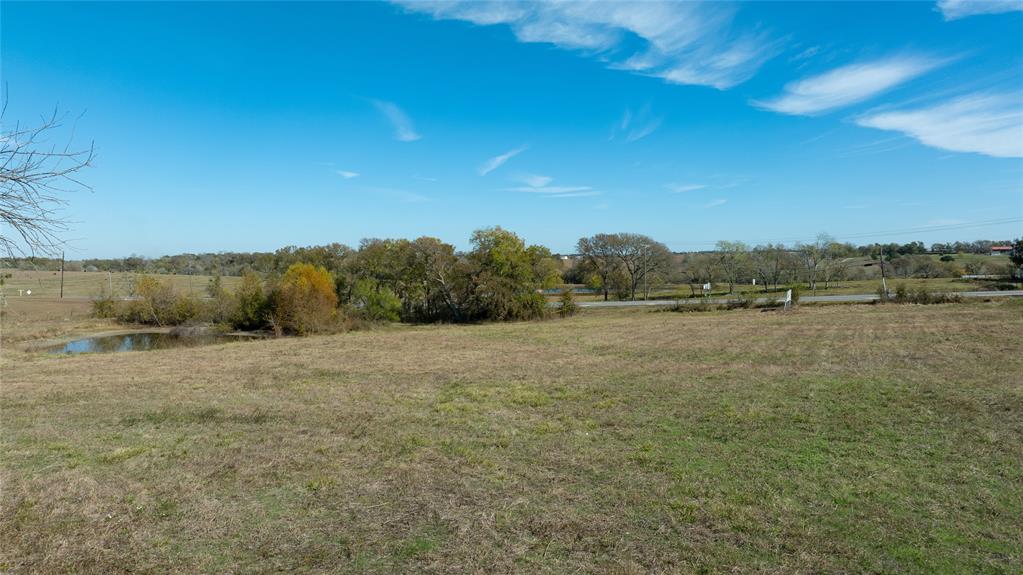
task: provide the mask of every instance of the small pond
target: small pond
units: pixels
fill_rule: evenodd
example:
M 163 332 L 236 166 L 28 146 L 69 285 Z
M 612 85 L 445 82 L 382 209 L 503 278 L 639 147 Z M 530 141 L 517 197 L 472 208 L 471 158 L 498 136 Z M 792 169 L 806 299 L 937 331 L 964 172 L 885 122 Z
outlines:
M 163 332 L 136 332 L 134 333 L 91 337 L 74 340 L 61 345 L 45 348 L 45 352 L 57 354 L 102 353 L 132 351 L 140 351 L 186 347 L 190 347 L 254 339 L 250 336 L 218 334 L 192 335 L 180 335 Z

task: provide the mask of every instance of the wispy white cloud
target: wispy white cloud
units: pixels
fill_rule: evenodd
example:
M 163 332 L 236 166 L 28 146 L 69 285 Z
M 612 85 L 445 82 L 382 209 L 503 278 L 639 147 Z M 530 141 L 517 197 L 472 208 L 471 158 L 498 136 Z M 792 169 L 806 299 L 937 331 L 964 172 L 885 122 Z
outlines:
M 750 78 L 764 62 L 778 53 L 780 44 L 761 31 L 751 33 L 733 32 L 736 5 L 720 3 L 676 2 L 667 0 L 627 3 L 596 0 L 565 2 L 502 2 L 397 0 L 409 11 L 427 13 L 438 19 L 457 19 L 480 25 L 509 25 L 519 41 L 548 43 L 598 58 L 610 67 L 657 77 L 673 83 L 711 86 L 720 89 L 727 89 Z
M 1023 0 L 938 0 L 937 9 L 942 12 L 945 20 L 949 21 L 976 15 L 1004 13 L 1023 10 Z
M 829 111 L 867 100 L 923 74 L 943 64 L 942 60 L 923 57 L 898 56 L 880 60 L 851 64 L 834 69 L 822 74 L 788 84 L 783 94 L 771 100 L 753 102 L 756 106 L 777 112 L 796 115 L 812 115 Z
M 1023 157 L 1023 94 L 998 94 L 974 93 L 932 106 L 910 110 L 876 112 L 858 118 L 857 123 L 861 126 L 900 132 L 932 147 L 959 152 L 972 152 L 997 157 L 1016 158 Z
M 646 104 L 637 110 L 635 114 L 628 107 L 625 111 L 620 122 L 613 126 L 609 140 L 613 140 L 620 134 L 624 135 L 625 142 L 633 142 L 645 138 L 657 130 L 663 122 L 663 117 L 654 115 L 651 111 L 650 105 Z
M 664 186 L 673 193 L 686 193 L 700 190 L 709 187 L 705 184 L 685 184 L 671 183 Z
M 904 148 L 913 144 L 913 140 L 902 134 L 899 134 L 894 136 L 882 138 L 848 147 L 841 151 L 837 156 L 841 158 L 850 158 L 867 156 L 880 154 Z
M 623 131 L 627 129 L 631 123 L 632 115 L 631 109 L 627 108 L 624 112 L 621 120 L 619 125 L 619 129 Z
M 588 191 L 570 192 L 571 193 L 551 194 L 545 195 L 542 197 L 549 198 L 567 198 L 586 197 L 590 197 L 594 196 L 601 195 L 601 192 L 593 190 Z
M 820 46 L 815 45 L 807 48 L 794 55 L 789 58 L 789 61 L 799 61 L 808 59 L 812 58 L 817 55 L 820 51 Z
M 602 193 L 589 186 L 555 186 L 547 185 L 554 179 L 546 176 L 528 176 L 524 177 L 520 175 L 516 179 L 527 184 L 526 186 L 521 186 L 505 188 L 501 191 L 520 193 L 536 194 L 546 198 L 562 198 L 585 197 L 600 195 Z
M 394 103 L 380 100 L 372 100 L 373 104 L 380 113 L 384 115 L 393 126 L 395 139 L 405 142 L 415 141 L 421 139 L 421 135 L 416 131 L 411 120 L 405 112 Z
M 524 193 L 554 194 L 577 193 L 587 191 L 592 191 L 592 187 L 586 186 L 549 186 L 533 187 L 527 186 L 525 187 L 517 187 L 505 188 L 504 191 Z
M 359 176 L 360 174 L 356 172 L 352 171 L 342 170 L 336 170 L 336 174 L 340 176 L 345 179 L 351 179 Z
M 484 176 L 496 169 L 514 157 L 526 150 L 528 146 L 524 145 L 489 159 L 477 169 L 480 175 Z
M 548 176 L 533 174 L 520 174 L 515 179 L 533 188 L 537 188 L 545 186 L 554 179 Z
M 627 133 L 625 140 L 627 142 L 633 142 L 644 138 L 651 134 L 659 128 L 663 120 L 662 118 L 657 118 L 651 120 L 640 126 L 634 128 Z
M 712 208 L 724 205 L 728 201 L 725 199 L 717 199 L 708 203 L 703 206 L 705 208 Z

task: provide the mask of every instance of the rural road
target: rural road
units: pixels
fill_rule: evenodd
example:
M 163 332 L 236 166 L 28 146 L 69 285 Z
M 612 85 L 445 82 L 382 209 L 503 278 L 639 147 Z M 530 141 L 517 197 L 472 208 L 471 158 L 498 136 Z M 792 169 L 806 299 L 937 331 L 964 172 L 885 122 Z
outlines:
M 677 303 L 686 304 L 694 304 L 704 302 L 712 304 L 722 304 L 729 303 L 728 299 L 715 298 L 711 299 L 690 298 L 677 300 L 620 301 L 593 301 L 576 303 L 580 307 L 626 307 L 649 306 L 671 306 Z M 870 302 L 878 299 L 878 294 L 850 294 L 846 295 L 802 296 L 799 301 L 803 303 L 849 302 Z M 1009 290 L 1005 291 L 977 291 L 955 292 L 959 296 L 971 298 L 1006 297 L 1023 297 L 1023 290 Z M 757 298 L 757 302 L 766 302 L 769 298 Z M 554 301 L 555 306 L 560 305 Z

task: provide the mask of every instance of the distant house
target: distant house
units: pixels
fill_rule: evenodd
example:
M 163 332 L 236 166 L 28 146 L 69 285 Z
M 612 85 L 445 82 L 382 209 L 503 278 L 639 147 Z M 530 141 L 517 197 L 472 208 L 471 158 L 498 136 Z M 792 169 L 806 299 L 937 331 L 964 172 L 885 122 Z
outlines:
M 994 256 L 1001 255 L 1009 255 L 1012 250 L 1012 246 L 992 246 L 991 248 L 990 255 Z

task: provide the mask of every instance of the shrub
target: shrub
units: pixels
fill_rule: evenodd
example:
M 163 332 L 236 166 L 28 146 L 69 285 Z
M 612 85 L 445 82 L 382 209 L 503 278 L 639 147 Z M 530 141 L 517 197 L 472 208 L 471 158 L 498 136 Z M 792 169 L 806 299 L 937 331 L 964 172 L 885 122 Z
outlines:
M 569 317 L 576 314 L 579 310 L 579 306 L 576 302 L 571 288 L 566 288 L 562 290 L 559 300 L 560 305 L 558 312 L 562 318 Z
M 115 318 L 117 314 L 117 301 L 107 291 L 104 287 L 97 298 L 92 301 L 92 312 L 94 317 L 101 318 Z
M 922 287 L 911 292 L 904 283 L 896 285 L 896 292 L 895 296 L 891 301 L 898 303 L 906 304 L 910 303 L 924 305 L 933 304 L 956 303 L 961 303 L 964 299 L 958 294 L 948 294 L 936 292 L 930 292 Z
M 908 288 L 905 283 L 900 283 L 896 285 L 894 301 L 897 303 L 905 303 L 909 301 L 910 297 Z
M 714 311 L 716 307 L 702 300 L 695 303 L 686 303 L 682 301 L 678 301 L 672 306 L 664 309 L 667 311 L 683 313 L 700 312 L 705 312 Z
M 914 291 L 911 297 L 911 302 L 919 304 L 930 304 L 934 302 L 934 297 L 925 288 L 921 287 Z
M 792 285 L 787 289 L 791 289 L 792 293 L 792 302 L 791 300 L 792 305 L 798 304 L 800 299 L 802 289 L 800 285 Z
M 363 318 L 372 321 L 399 321 L 402 305 L 400 298 L 388 287 L 380 284 L 370 279 L 361 279 L 356 282 L 352 292 L 351 300 L 353 304 Z
M 885 303 L 889 301 L 889 294 L 885 288 L 886 287 L 882 285 L 877 287 L 875 292 L 878 297 L 878 302 Z
M 235 328 L 245 330 L 254 330 L 266 327 L 269 312 L 268 299 L 264 290 L 263 283 L 259 276 L 251 271 L 244 274 L 241 284 L 234 294 L 234 303 L 232 312 L 231 323 Z
M 338 298 L 335 292 L 333 279 L 325 267 L 302 263 L 296 263 L 289 267 L 272 295 L 271 323 L 277 332 L 303 334 L 324 331 L 334 324 L 337 317 Z
M 203 303 L 205 304 L 201 314 L 205 319 L 213 323 L 220 324 L 229 324 L 233 323 L 235 313 L 236 301 L 223 287 L 221 277 L 216 274 L 210 281 L 206 288 L 208 299 Z
M 739 293 L 735 299 L 726 304 L 729 309 L 749 309 L 754 307 L 756 303 L 755 297 L 747 293 Z
M 116 306 L 115 314 L 118 320 L 125 322 L 154 325 L 178 325 L 202 318 L 202 304 L 192 296 L 176 294 L 170 284 L 148 275 L 143 274 L 134 278 L 132 293 L 133 299 Z

